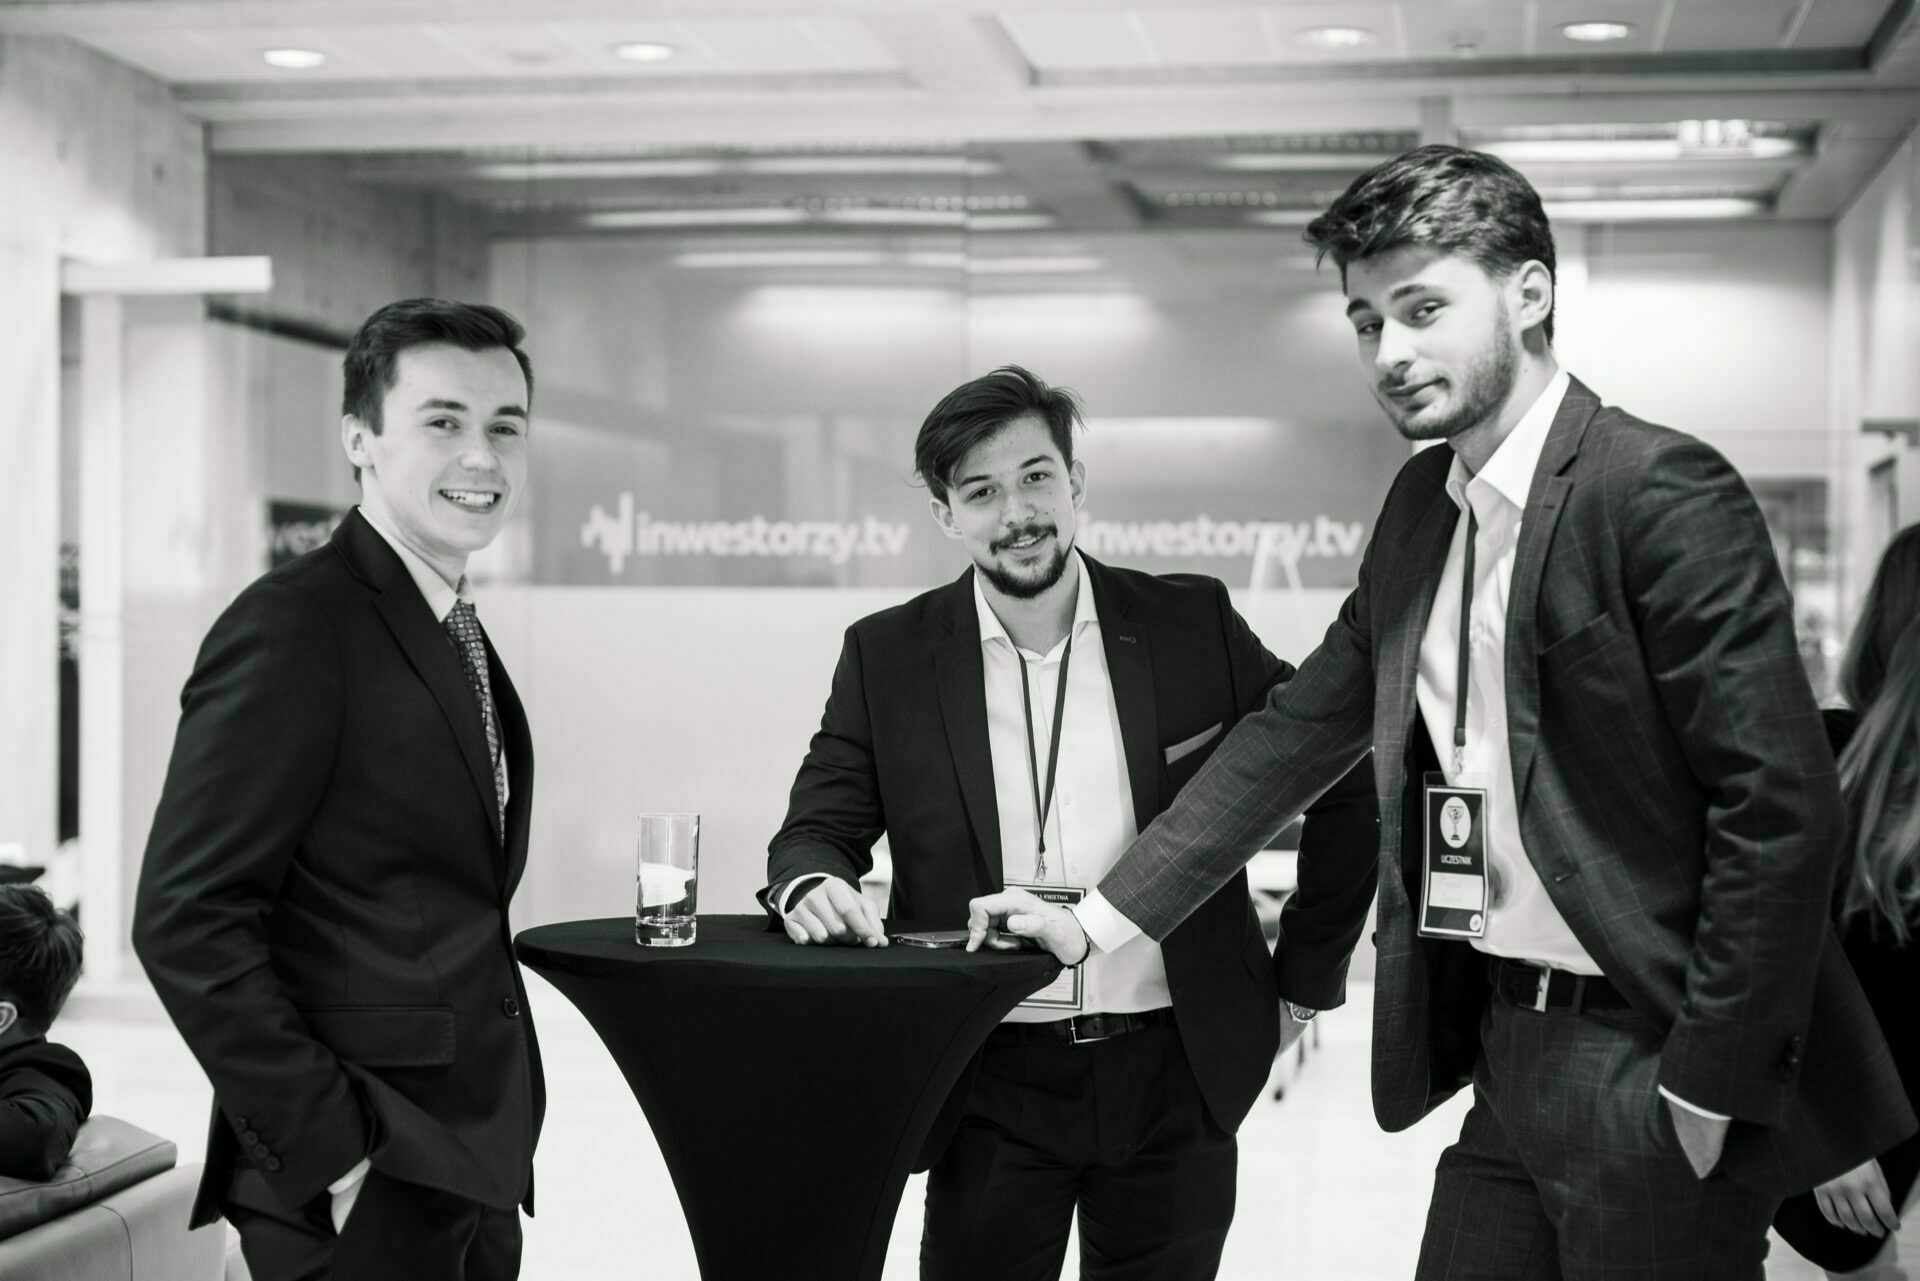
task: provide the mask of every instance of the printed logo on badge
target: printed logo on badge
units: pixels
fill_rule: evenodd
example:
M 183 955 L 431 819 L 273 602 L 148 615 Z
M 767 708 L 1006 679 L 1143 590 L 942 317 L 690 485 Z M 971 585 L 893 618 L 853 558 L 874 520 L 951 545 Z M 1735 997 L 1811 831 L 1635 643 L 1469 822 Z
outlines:
M 1475 785 L 1480 779 L 1465 775 L 1451 782 L 1438 773 L 1424 777 L 1425 844 L 1418 933 L 1425 937 L 1474 939 L 1484 937 L 1489 895 L 1489 867 L 1485 842 L 1488 788 Z

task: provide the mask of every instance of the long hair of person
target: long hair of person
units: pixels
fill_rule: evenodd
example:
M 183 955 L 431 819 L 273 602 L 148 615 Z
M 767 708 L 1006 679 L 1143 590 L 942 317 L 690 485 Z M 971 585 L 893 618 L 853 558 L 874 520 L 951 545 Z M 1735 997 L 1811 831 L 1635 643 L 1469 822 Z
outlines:
M 1880 672 L 1877 692 L 1861 711 L 1862 719 L 1838 760 L 1840 779 L 1851 817 L 1850 850 L 1842 875 L 1840 914 L 1843 925 L 1866 915 L 1874 932 L 1888 932 L 1901 947 L 1909 943 L 1920 915 L 1920 618 L 1915 618 L 1901 631 Z

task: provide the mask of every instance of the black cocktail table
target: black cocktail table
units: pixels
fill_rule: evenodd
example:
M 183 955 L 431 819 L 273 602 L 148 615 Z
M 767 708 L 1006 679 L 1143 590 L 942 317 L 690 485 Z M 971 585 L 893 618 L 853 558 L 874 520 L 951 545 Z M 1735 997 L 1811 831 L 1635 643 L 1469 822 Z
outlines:
M 574 1002 L 607 1046 L 642 1107 L 676 1186 L 704 1280 L 878 1281 L 903 1185 L 930 1140 L 943 1141 L 941 1109 L 987 1034 L 1018 1002 L 1057 975 L 1058 963 L 1045 953 L 796 946 L 759 916 L 702 916 L 696 944 L 678 949 L 636 946 L 631 918 L 570 922 L 528 929 L 515 939 L 519 958 Z

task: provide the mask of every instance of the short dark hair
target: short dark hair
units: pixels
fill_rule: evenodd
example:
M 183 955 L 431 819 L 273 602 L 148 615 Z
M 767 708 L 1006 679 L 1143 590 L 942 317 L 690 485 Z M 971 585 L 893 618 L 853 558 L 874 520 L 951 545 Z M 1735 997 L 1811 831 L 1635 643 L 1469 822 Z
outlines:
M 1065 464 L 1073 463 L 1073 429 L 1084 424 L 1080 399 L 1070 389 L 1051 386 L 1019 365 L 1006 365 L 953 389 L 932 409 L 921 426 L 915 444 L 915 472 L 936 498 L 946 501 L 948 481 L 970 451 L 1019 418 L 1034 416 L 1044 423 Z
M 1455 146 L 1434 144 L 1413 149 L 1362 174 L 1303 232 L 1303 240 L 1317 251 L 1318 261 L 1331 256 L 1345 277 L 1349 263 L 1413 244 L 1468 257 L 1491 276 L 1504 279 L 1529 261 L 1540 261 L 1557 282 L 1556 252 L 1551 227 L 1537 192 L 1523 176 L 1496 156 Z M 1543 326 L 1546 339 L 1552 341 L 1555 321 L 1551 309 Z
M 512 351 L 525 378 L 530 410 L 534 381 L 530 358 L 520 346 L 526 331 L 511 314 L 490 305 L 417 297 L 387 304 L 372 314 L 352 337 L 343 362 L 344 376 L 343 414 L 357 416 L 376 436 L 383 430 L 382 405 L 385 394 L 393 387 L 398 356 L 407 349 L 444 343 L 475 352 L 501 348 Z
M 56 909 L 47 893 L 36 885 L 0 885 L 0 998 L 15 1003 L 22 1024 L 35 1034 L 44 1034 L 58 1015 L 80 974 L 83 956 L 83 935 L 72 917 Z

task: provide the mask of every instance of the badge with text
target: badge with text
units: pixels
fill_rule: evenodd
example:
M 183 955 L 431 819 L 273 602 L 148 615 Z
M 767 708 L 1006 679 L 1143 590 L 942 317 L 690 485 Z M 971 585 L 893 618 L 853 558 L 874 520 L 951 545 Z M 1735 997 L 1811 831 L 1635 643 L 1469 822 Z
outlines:
M 1020 1008 L 1034 1008 L 1077 1012 L 1083 1008 L 1084 988 L 1084 966 L 1063 970 L 1053 981 L 1020 1003 Z M 1056 884 L 1039 884 L 1008 881 L 1004 883 L 1004 888 L 1023 890 L 1049 904 L 1069 908 L 1080 903 L 1087 893 L 1086 888 Z
M 1488 867 L 1486 846 L 1487 788 L 1471 785 L 1478 780 L 1466 775 L 1457 783 L 1449 783 L 1441 773 L 1428 773 L 1424 780 L 1424 860 L 1419 933 L 1425 937 L 1483 938 L 1488 897 Z

